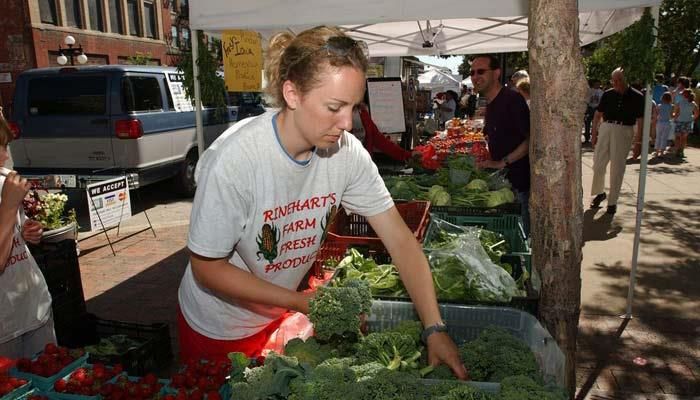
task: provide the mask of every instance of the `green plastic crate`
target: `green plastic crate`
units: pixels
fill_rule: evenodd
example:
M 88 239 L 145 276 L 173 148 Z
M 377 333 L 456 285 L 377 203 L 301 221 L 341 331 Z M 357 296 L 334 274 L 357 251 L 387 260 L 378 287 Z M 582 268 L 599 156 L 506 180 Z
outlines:
M 497 326 L 505 329 L 528 345 L 534 354 L 546 382 L 556 384 L 561 387 L 565 387 L 565 357 L 554 339 L 535 317 L 524 311 L 502 307 L 468 306 L 445 304 L 439 304 L 441 316 L 448 327 L 448 332 L 458 345 L 465 342 L 476 339 L 481 332 L 489 326 Z M 372 311 L 367 321 L 369 332 L 375 332 L 390 329 L 394 327 L 404 320 L 419 320 L 418 316 L 411 302 L 387 301 L 375 300 L 372 304 Z
M 523 227 L 522 218 L 518 215 L 482 216 L 459 216 L 441 212 L 431 212 L 431 222 L 428 227 L 425 237 L 424 243 L 430 242 L 435 234 L 437 228 L 432 221 L 436 218 L 444 220 L 452 224 L 460 226 L 474 226 L 483 228 L 503 235 L 508 242 L 510 251 L 507 255 L 521 256 L 528 272 L 532 273 L 532 267 L 531 263 L 532 255 Z

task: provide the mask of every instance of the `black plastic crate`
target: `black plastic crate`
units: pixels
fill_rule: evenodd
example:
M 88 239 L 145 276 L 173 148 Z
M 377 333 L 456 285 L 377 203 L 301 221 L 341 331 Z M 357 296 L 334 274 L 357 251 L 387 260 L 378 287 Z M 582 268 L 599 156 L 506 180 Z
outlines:
M 76 244 L 74 240 L 66 240 L 56 243 L 42 243 L 38 245 L 29 245 L 30 251 L 37 263 L 45 279 L 50 292 L 54 301 L 62 302 L 62 298 L 74 299 L 72 298 L 80 298 L 84 300 L 84 295 L 78 258 L 76 248 Z
M 451 216 L 488 216 L 511 215 L 521 215 L 521 204 L 517 202 L 504 204 L 493 208 L 468 207 L 450 206 L 439 206 L 431 205 L 431 213 L 439 213 Z
M 84 324 L 82 328 L 88 334 L 81 346 L 94 345 L 99 343 L 101 339 L 111 337 L 115 335 L 124 335 L 139 343 L 116 355 L 100 356 L 91 353 L 89 359 L 91 363 L 100 362 L 111 365 L 120 363 L 131 376 L 142 376 L 147 373 L 162 370 L 168 368 L 172 361 L 172 349 L 168 323 L 163 323 L 144 324 L 101 319 L 93 314 L 88 313 L 84 314 Z

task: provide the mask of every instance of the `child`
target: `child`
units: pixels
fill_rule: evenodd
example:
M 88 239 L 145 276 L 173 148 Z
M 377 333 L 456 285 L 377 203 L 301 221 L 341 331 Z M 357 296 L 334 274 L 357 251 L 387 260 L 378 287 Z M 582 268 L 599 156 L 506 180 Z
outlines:
M 661 103 L 657 106 L 656 110 L 656 132 L 655 151 L 654 155 L 658 157 L 662 156 L 668 143 L 671 127 L 671 116 L 673 108 L 671 103 L 672 97 L 670 92 L 665 92 L 661 98 Z
M 44 348 L 46 344 L 56 342 L 51 309 L 51 299 L 46 282 L 36 262 L 30 253 L 26 242 L 37 243 L 41 240 L 42 228 L 40 223 L 26 218 L 23 211 L 22 202 L 30 188 L 29 183 L 14 171 L 1 168 L 0 182 L 0 356 L 12 358 L 31 357 Z M 7 146 L 13 137 L 7 123 L 0 113 L 0 167 L 9 159 Z
M 687 140 L 689 133 L 693 131 L 693 121 L 698 118 L 699 113 L 697 104 L 694 101 L 694 93 L 689 89 L 684 89 L 682 92 L 682 98 L 674 107 L 673 115 L 675 119 L 675 131 L 677 139 L 676 141 L 675 152 L 678 157 L 684 158 L 684 149 L 687 144 Z

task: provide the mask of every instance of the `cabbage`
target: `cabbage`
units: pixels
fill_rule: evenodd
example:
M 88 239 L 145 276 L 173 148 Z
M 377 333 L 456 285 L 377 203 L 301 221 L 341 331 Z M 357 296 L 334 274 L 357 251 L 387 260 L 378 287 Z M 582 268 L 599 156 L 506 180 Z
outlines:
M 489 190 L 487 182 L 483 180 L 479 179 L 474 179 L 466 185 L 466 189 L 475 191 L 480 192 L 486 192 Z

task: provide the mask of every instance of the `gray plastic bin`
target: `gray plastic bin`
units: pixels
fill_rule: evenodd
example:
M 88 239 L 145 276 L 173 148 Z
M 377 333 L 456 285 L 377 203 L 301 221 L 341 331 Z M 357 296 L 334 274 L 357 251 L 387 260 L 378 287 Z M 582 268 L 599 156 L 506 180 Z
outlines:
M 466 306 L 446 304 L 439 304 L 441 314 L 452 338 L 458 345 L 467 341 L 476 339 L 483 329 L 489 326 L 496 326 L 504 328 L 527 344 L 533 352 L 538 362 L 546 382 L 556 384 L 561 387 L 565 387 L 565 359 L 564 355 L 553 338 L 535 317 L 526 312 L 511 308 L 479 306 Z M 368 328 L 370 332 L 391 329 L 400 322 L 406 320 L 419 320 L 412 303 L 407 302 L 374 300 L 372 306 L 372 312 L 368 319 Z

